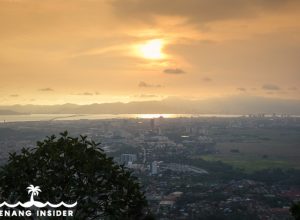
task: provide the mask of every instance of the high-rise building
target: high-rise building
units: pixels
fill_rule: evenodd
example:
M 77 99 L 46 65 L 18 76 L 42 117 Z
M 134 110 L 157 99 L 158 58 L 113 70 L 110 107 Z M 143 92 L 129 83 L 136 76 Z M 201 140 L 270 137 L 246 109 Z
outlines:
M 152 164 L 151 169 L 151 173 L 152 175 L 156 175 L 158 172 L 158 168 L 157 161 L 153 161 Z
M 125 164 L 126 165 L 130 162 L 132 163 L 137 160 L 137 158 L 136 154 L 122 154 L 121 157 L 121 164 Z
M 143 148 L 143 162 L 145 165 L 146 161 L 146 150 L 147 149 Z
M 151 131 L 154 131 L 155 127 L 155 119 L 153 118 L 151 119 L 150 120 L 150 125 Z

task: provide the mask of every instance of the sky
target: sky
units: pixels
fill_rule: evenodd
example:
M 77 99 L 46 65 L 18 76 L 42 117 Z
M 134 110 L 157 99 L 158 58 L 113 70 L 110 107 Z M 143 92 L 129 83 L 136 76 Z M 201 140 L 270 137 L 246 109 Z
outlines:
M 300 99 L 300 2 L 296 0 L 185 0 L 23 0 L 0 0 L 0 105 L 27 104 L 53 104 L 74 103 L 79 104 L 160 100 L 170 97 L 178 97 L 188 99 L 207 99 L 216 97 L 239 96 L 258 96 L 285 99 Z

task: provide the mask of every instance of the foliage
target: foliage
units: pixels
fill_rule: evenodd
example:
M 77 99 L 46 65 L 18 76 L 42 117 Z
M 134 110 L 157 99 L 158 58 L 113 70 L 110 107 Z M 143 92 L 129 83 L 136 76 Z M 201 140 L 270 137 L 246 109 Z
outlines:
M 144 195 L 140 191 L 140 187 L 135 177 L 132 176 L 130 172 L 123 167 L 118 165 L 99 148 L 99 144 L 92 141 L 88 141 L 86 136 L 81 136 L 77 138 L 70 137 L 67 132 L 63 132 L 58 139 L 53 135 L 40 142 L 37 142 L 37 148 L 31 150 L 23 148 L 20 154 L 14 153 L 10 154 L 8 163 L 1 168 L 0 173 L 0 195 L 1 199 L 11 203 L 28 201 L 28 195 L 25 189 L 31 184 L 41 187 L 42 191 L 35 199 L 45 202 L 58 203 L 62 201 L 70 204 L 77 201 L 78 205 L 74 211 L 75 219 L 140 219 L 147 204 Z
M 296 203 L 295 203 L 291 206 L 290 211 L 295 219 L 296 220 L 300 220 L 300 202 Z

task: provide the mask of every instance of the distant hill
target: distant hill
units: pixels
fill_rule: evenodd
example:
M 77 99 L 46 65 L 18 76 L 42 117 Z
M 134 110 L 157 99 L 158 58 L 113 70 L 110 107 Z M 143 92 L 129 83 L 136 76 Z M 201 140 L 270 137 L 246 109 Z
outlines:
M 24 113 L 17 112 L 12 110 L 3 109 L 0 109 L 0 115 L 19 115 Z
M 24 105 L 0 106 L 0 110 L 5 111 L 9 110 L 21 113 L 44 114 L 160 114 L 164 113 L 175 114 L 235 114 L 252 114 L 263 113 L 270 114 L 274 113 L 279 114 L 287 114 L 300 115 L 300 100 L 296 100 L 280 99 L 260 97 L 242 96 L 231 96 L 233 97 L 221 98 L 216 98 L 204 100 L 188 100 L 176 98 L 169 98 L 159 101 L 147 101 L 124 103 L 119 102 L 115 103 L 108 103 L 84 105 L 71 104 L 55 105 Z

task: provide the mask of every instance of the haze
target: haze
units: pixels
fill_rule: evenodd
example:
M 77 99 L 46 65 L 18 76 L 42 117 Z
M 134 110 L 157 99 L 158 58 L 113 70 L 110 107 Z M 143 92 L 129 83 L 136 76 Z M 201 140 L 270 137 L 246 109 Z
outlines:
M 175 97 L 192 100 L 228 97 L 232 96 L 263 97 L 279 99 L 300 99 L 300 22 L 300 3 L 296 0 L 279 1 L 275 0 L 230 0 L 226 1 L 218 0 L 211 1 L 201 0 L 88 0 L 0 0 L 0 69 L 0 105 L 29 104 L 39 104 L 48 105 L 69 103 L 84 104 L 96 103 L 162 100 L 168 97 Z

